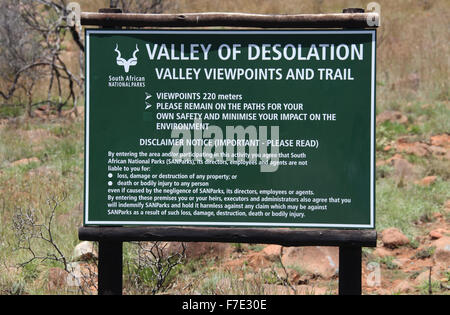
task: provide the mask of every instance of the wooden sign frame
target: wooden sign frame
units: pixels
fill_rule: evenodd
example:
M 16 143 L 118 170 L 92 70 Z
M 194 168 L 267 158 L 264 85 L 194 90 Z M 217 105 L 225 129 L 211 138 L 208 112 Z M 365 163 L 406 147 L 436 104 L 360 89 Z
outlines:
M 79 227 L 79 240 L 99 241 L 98 294 L 102 295 L 111 294 L 118 295 L 122 294 L 122 248 L 123 242 L 138 241 L 218 242 L 274 244 L 285 246 L 339 246 L 339 294 L 343 295 L 356 294 L 361 294 L 361 274 L 362 264 L 361 251 L 362 247 L 376 247 L 377 234 L 375 230 L 310 230 L 288 229 L 234 228 L 164 227 L 92 227 Z M 256 14 L 228 13 L 159 14 L 125 14 L 115 8 L 101 9 L 99 13 L 91 12 L 81 12 L 81 24 L 99 26 L 105 28 L 136 27 L 197 27 L 216 26 L 262 28 L 287 28 L 291 29 L 306 28 L 377 28 L 379 19 L 378 13 L 364 13 L 364 9 L 345 9 L 343 13 L 335 14 L 260 15 Z

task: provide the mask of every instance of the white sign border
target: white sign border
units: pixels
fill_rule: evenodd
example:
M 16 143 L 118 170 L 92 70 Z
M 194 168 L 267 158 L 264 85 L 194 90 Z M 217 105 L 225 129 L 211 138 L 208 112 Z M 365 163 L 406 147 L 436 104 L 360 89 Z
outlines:
M 299 30 L 287 30 L 257 31 L 235 30 L 218 31 L 212 30 L 200 31 L 192 30 L 109 30 L 86 29 L 85 34 L 86 49 L 85 62 L 86 71 L 85 86 L 85 173 L 84 207 L 85 207 L 83 223 L 86 225 L 139 225 L 143 226 L 147 225 L 156 226 L 160 225 L 181 226 L 226 226 L 230 227 L 235 226 L 260 227 L 294 227 L 303 228 L 307 227 L 314 228 L 346 228 L 371 229 L 375 228 L 375 149 L 375 94 L 376 56 L 376 29 L 364 30 L 321 30 L 317 31 Z M 90 34 L 97 34 L 95 33 L 108 34 L 256 34 L 337 34 L 372 34 L 371 85 L 371 114 L 370 179 L 370 224 L 322 224 L 300 223 L 271 223 L 249 222 L 206 222 L 172 221 L 89 221 L 89 123 L 89 118 L 90 106 L 89 102 L 90 74 Z

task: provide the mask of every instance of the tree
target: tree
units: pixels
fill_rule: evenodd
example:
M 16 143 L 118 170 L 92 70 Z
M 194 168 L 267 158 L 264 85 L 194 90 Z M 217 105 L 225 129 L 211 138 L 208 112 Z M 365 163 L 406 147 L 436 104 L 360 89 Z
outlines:
M 123 12 L 126 13 L 162 13 L 165 8 L 166 3 L 163 2 L 163 0 L 120 0 L 120 6 Z
M 66 0 L 51 1 L 41 0 L 3 0 L 0 4 L 0 69 L 3 75 L 0 85 L 0 96 L 3 100 L 2 106 L 17 105 L 25 107 L 28 115 L 32 116 L 32 107 L 46 104 L 48 109 L 55 108 L 60 115 L 63 106 L 72 104 L 75 109 L 83 89 L 83 79 L 81 74 L 75 75 L 63 60 L 61 56 L 63 52 L 68 30 L 72 33 L 72 37 L 82 52 L 83 47 L 79 39 L 79 34 L 77 28 L 68 26 L 66 22 Z M 79 71 L 82 73 L 82 66 Z

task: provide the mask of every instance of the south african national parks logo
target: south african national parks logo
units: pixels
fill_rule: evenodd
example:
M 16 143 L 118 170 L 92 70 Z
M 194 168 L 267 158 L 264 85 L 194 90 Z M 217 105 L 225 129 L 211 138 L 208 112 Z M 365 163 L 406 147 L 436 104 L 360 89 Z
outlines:
M 132 74 L 128 74 L 131 66 L 137 65 L 138 61 L 137 54 L 139 51 L 138 45 L 136 44 L 134 52 L 132 54 L 132 58 L 128 59 L 123 59 L 118 45 L 117 42 L 114 50 L 117 54 L 116 63 L 119 66 L 123 66 L 124 71 L 128 75 L 108 75 L 108 87 L 121 88 L 144 88 L 146 84 L 146 80 L 145 76 L 138 75 Z
M 128 73 L 129 71 L 130 66 L 135 66 L 137 63 L 137 59 L 136 55 L 139 50 L 137 44 L 136 45 L 136 49 L 133 53 L 133 57 L 127 60 L 121 57 L 121 54 L 119 50 L 118 49 L 118 44 L 116 43 L 115 51 L 117 54 L 116 62 L 118 66 L 123 66 L 124 68 L 125 73 Z

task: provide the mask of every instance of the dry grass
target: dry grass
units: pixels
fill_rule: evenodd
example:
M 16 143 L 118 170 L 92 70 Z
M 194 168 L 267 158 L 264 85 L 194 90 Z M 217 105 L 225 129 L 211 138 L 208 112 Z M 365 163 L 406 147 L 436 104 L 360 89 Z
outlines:
M 404 104 L 413 101 L 423 102 L 444 101 L 449 99 L 449 63 L 450 47 L 447 42 L 450 35 L 450 7 L 447 0 L 412 0 L 396 1 L 378 0 L 381 7 L 381 26 L 378 30 L 377 71 L 377 101 L 378 111 L 390 109 L 401 109 Z M 266 14 L 327 13 L 342 12 L 342 8 L 353 7 L 365 8 L 369 1 L 359 1 L 337 0 L 330 1 L 320 0 L 286 0 L 281 2 L 269 0 L 198 0 L 194 1 L 186 0 L 167 0 L 165 7 L 167 13 L 205 12 L 242 12 Z M 71 40 L 71 35 L 67 34 L 63 59 L 73 73 L 79 73 L 79 53 L 78 48 Z M 80 0 L 79 2 L 83 11 L 97 12 L 99 8 L 106 7 L 109 1 L 101 0 Z M 3 89 L 5 84 L 0 81 L 0 85 Z M 42 83 L 46 82 L 45 78 Z
M 407 0 L 399 1 L 377 0 L 381 7 L 381 26 L 378 30 L 377 69 L 377 103 L 379 111 L 390 109 L 398 109 L 408 102 L 413 101 L 426 102 L 449 100 L 448 90 L 449 64 L 450 47 L 447 42 L 450 37 L 450 6 L 447 0 Z M 266 14 L 327 13 L 342 12 L 342 8 L 353 7 L 365 8 L 369 1 L 363 1 L 335 0 L 331 1 L 319 0 L 285 0 L 281 2 L 270 0 L 195 0 L 168 0 L 166 3 L 167 13 L 206 12 L 242 12 Z M 66 57 L 71 69 L 75 71 L 78 67 L 77 48 L 72 44 L 68 44 Z M 83 0 L 79 2 L 83 11 L 96 11 L 100 8 L 106 6 L 108 1 L 95 1 Z

